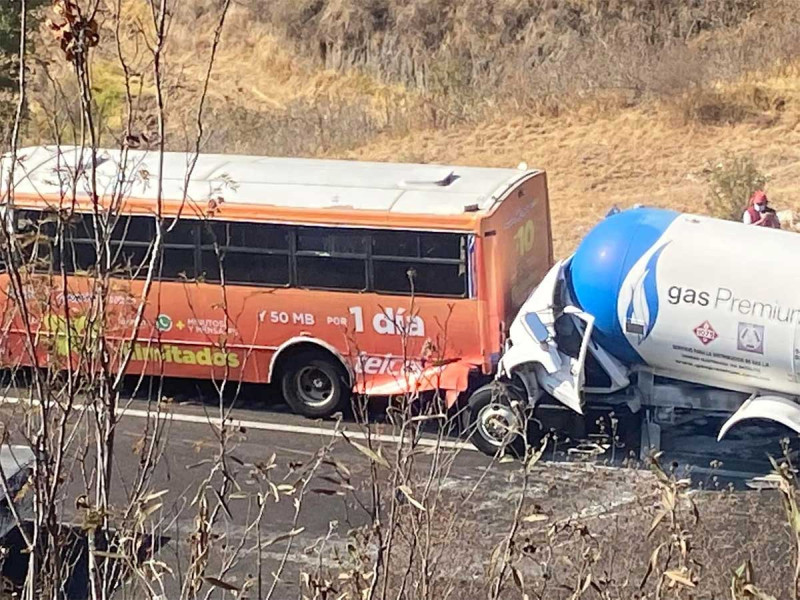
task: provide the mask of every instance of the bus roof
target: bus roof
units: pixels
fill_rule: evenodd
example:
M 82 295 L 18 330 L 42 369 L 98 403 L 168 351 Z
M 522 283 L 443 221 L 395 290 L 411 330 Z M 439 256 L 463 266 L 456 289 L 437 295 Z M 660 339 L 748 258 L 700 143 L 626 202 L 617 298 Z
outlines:
M 376 162 L 215 154 L 199 154 L 186 195 L 192 202 L 201 203 L 221 196 L 226 204 L 301 209 L 345 209 L 351 211 L 377 211 L 383 214 L 449 216 L 488 213 L 514 184 L 539 172 L 535 170 Z M 73 146 L 40 146 L 20 149 L 15 174 L 15 193 L 20 196 L 47 198 L 70 196 L 76 168 L 80 165 L 80 149 Z M 125 197 L 155 202 L 159 152 L 152 150 L 129 150 Z M 163 200 L 182 200 L 186 174 L 193 154 L 167 151 L 164 155 Z M 112 193 L 112 187 L 119 176 L 121 153 L 119 149 L 99 149 L 97 179 L 101 196 Z M 78 181 L 76 195 L 89 197 L 88 175 L 84 174 Z M 2 160 L 6 173 L 9 158 L 7 154 Z M 84 164 L 89 162 L 89 150 L 84 150 Z M 0 185 L 4 189 L 8 178 L 5 174 Z

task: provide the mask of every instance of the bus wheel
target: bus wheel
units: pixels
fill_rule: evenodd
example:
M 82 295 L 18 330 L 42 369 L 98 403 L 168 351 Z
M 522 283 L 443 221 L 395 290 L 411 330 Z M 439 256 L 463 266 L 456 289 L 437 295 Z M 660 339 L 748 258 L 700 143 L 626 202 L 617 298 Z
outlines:
M 494 382 L 478 389 L 469 398 L 466 411 L 467 427 L 472 443 L 483 453 L 492 456 L 509 452 L 516 456 L 522 456 L 525 451 L 525 422 L 523 410 L 525 399 L 516 388 L 498 382 Z
M 326 417 L 341 409 L 349 398 L 350 391 L 347 385 L 347 375 L 343 368 L 332 359 L 315 352 L 305 352 L 289 358 L 281 371 L 281 386 L 284 399 L 294 412 L 309 417 Z

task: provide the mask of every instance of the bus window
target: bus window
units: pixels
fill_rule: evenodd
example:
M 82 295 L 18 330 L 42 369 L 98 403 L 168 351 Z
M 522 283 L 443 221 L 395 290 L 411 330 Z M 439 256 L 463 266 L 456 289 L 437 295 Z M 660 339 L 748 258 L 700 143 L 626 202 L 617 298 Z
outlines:
M 326 229 L 322 228 L 300 228 L 297 233 L 296 267 L 297 271 L 297 284 L 302 287 L 328 289 L 337 289 L 353 291 L 363 291 L 367 289 L 367 258 L 368 236 L 360 231 Z
M 56 229 L 56 215 L 52 213 L 43 213 L 38 211 L 22 210 L 17 210 L 15 215 L 17 238 L 21 253 L 22 263 L 39 272 L 47 272 L 51 269 L 54 249 L 53 245 Z
M 114 269 L 114 275 L 126 278 L 142 278 L 146 277 L 149 258 L 149 247 L 126 246 L 112 246 L 112 265 Z
M 122 272 L 127 276 L 138 276 L 141 270 L 141 266 L 146 260 L 152 240 L 152 218 L 122 216 L 108 224 L 112 229 L 108 237 L 112 268 L 118 273 Z M 65 272 L 70 273 L 96 271 L 97 259 L 95 233 L 95 215 L 75 213 L 69 219 L 64 228 L 64 251 L 63 264 Z
M 415 257 L 419 256 L 419 234 L 405 231 L 385 231 L 373 233 L 373 246 L 372 253 L 376 256 L 394 256 Z
M 155 236 L 155 221 L 153 217 L 120 215 L 115 221 L 110 236 L 110 244 L 112 256 L 112 264 L 115 269 L 128 277 L 137 278 L 144 278 L 147 274 L 147 269 Z
M 149 244 L 153 242 L 155 237 L 155 221 L 153 217 L 120 215 L 116 220 L 110 236 L 112 241 L 132 243 L 145 243 Z
M 288 286 L 290 282 L 290 242 L 289 229 L 281 226 L 231 222 L 204 223 L 201 250 L 201 262 L 206 282 L 220 282 L 220 263 L 223 267 L 226 282 L 234 284 L 246 284 Z
M 345 230 L 335 230 L 320 228 L 300 228 L 297 233 L 297 247 L 298 253 L 307 252 L 323 253 L 333 255 L 337 254 L 344 255 L 354 255 L 365 257 L 367 248 L 368 236 L 361 231 Z
M 196 264 L 196 248 L 198 236 L 198 222 L 190 219 L 165 219 L 162 231 L 164 241 L 163 250 L 163 259 L 160 266 L 161 271 L 160 278 L 164 280 L 182 280 L 195 278 L 197 273 Z
M 91 271 L 96 267 L 97 263 L 93 215 L 74 213 L 68 220 L 64 229 L 64 251 L 63 264 L 65 272 L 72 273 L 79 271 Z
M 290 280 L 289 261 L 288 253 L 284 256 L 267 254 L 238 252 L 231 250 L 225 250 L 223 264 L 226 281 L 234 283 L 266 284 L 284 286 L 288 286 Z
M 298 285 L 302 287 L 328 289 L 335 289 L 353 291 L 364 291 L 366 287 L 366 261 L 360 259 L 302 256 L 297 256 L 297 275 Z
M 464 236 L 457 234 L 425 233 L 420 233 L 419 236 L 420 257 L 427 258 L 434 258 L 453 259 L 464 260 Z
M 455 297 L 466 297 L 466 282 L 465 271 L 456 265 L 373 259 L 374 287 L 376 291 L 390 293 L 413 294 Z
M 288 254 L 289 246 L 289 234 L 290 230 L 288 227 L 265 224 L 230 222 L 214 222 L 204 224 L 203 239 L 203 245 L 210 245 L 215 241 L 222 247 L 255 250 L 286 251 Z
M 378 292 L 456 297 L 465 297 L 467 288 L 465 240 L 465 236 L 459 234 L 441 233 L 395 232 L 376 232 L 373 236 L 373 255 L 372 262 L 374 289 Z

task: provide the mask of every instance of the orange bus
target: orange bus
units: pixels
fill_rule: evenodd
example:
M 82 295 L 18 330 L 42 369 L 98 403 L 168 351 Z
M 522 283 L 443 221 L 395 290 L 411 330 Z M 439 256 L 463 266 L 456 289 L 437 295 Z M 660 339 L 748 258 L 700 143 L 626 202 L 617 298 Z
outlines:
M 116 277 L 107 293 L 104 335 L 130 354 L 127 373 L 188 378 L 226 378 L 246 382 L 279 382 L 286 402 L 299 414 L 320 418 L 341 409 L 352 393 L 385 396 L 442 389 L 449 405 L 469 386 L 472 375 L 491 374 L 504 342 L 504 332 L 528 293 L 549 269 L 553 261 L 546 176 L 542 170 L 511 169 L 201 154 L 186 185 L 190 154 L 129 150 L 124 168 L 120 150 L 98 150 L 96 170 L 97 208 L 91 203 L 89 153 L 74 147 L 41 146 L 17 151 L 13 212 L 6 217 L 25 247 L 26 259 L 36 258 L 23 292 L 28 300 L 47 297 L 42 309 L 27 307 L 39 340 L 50 340 L 47 352 L 36 352 L 40 364 L 81 353 L 78 340 L 91 320 L 93 270 L 97 268 L 96 230 L 104 232 L 102 253 Z M 25 331 L 8 277 L 4 275 L 2 361 L 7 365 L 25 363 Z M 163 232 L 159 266 L 146 298 L 143 319 L 133 332 L 157 228 Z M 70 344 L 65 343 L 67 332 L 78 334 Z

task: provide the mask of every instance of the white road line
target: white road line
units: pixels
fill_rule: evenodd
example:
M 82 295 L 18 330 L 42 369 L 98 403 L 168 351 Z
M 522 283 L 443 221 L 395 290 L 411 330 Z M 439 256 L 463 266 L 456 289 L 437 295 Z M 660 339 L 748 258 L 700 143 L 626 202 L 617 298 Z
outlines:
M 321 436 L 344 435 L 351 439 L 362 440 L 371 439 L 375 441 L 390 443 L 397 443 L 401 441 L 401 437 L 396 435 L 373 433 L 368 434 L 362 431 L 345 429 L 338 431 L 332 428 L 273 423 L 258 421 L 234 419 L 229 419 L 224 422 L 230 426 L 258 430 Z M 220 427 L 221 419 L 197 415 L 190 415 L 173 412 L 161 412 L 164 418 L 177 422 L 212 425 Z M 472 444 L 463 442 L 422 438 L 416 443 L 421 446 L 451 449 L 478 451 Z M 129 416 L 137 418 L 153 418 L 155 412 L 132 408 L 126 408 L 119 411 L 121 416 Z M 37 400 L 15 397 L 4 397 L 0 399 L 0 404 L 38 404 Z M 77 410 L 84 409 L 86 405 L 77 403 L 72 406 Z
M 345 429 L 338 431 L 330 428 L 283 424 L 249 420 L 229 419 L 225 421 L 229 426 L 260 430 L 324 436 L 340 435 L 343 433 L 349 438 L 361 440 L 371 439 L 377 441 L 395 443 L 401 441 L 401 437 L 396 435 L 372 433 L 368 434 L 362 431 L 356 431 Z M 447 440 L 439 440 L 428 438 L 422 438 L 418 441 L 418 445 L 454 449 L 477 450 L 472 444 Z M 213 418 L 197 415 L 189 415 L 177 413 L 167 413 L 173 421 L 202 424 L 212 424 L 219 427 L 221 423 L 220 418 Z M 154 413 L 143 410 L 130 408 L 121 410 L 121 414 L 143 418 L 152 417 Z

